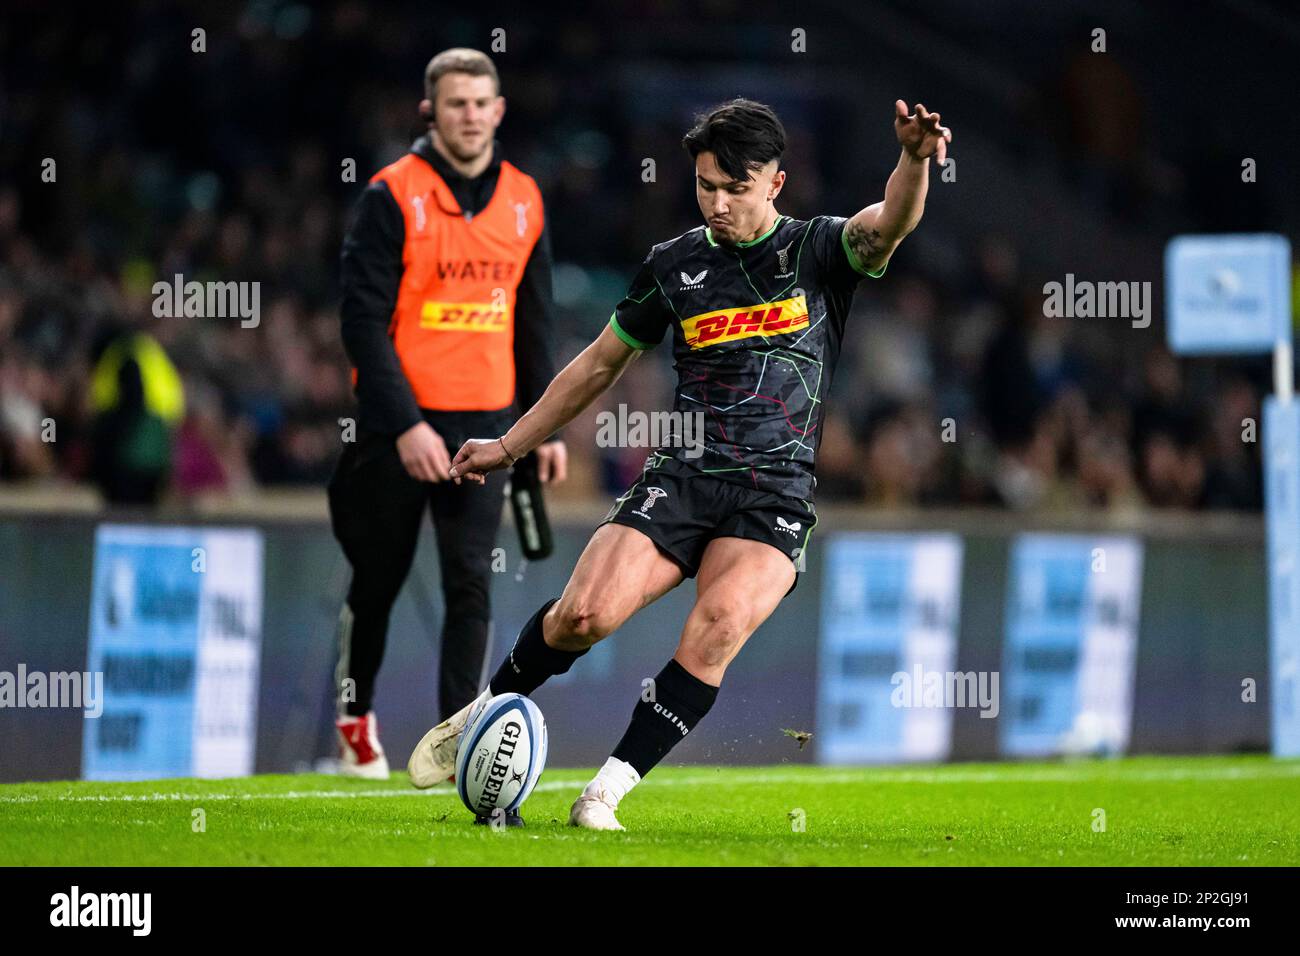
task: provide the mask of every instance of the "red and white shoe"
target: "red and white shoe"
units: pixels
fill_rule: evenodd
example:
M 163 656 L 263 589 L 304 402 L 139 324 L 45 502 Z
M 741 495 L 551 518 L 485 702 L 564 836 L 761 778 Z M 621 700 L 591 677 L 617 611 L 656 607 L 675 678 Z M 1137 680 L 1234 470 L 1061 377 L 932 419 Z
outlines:
M 363 716 L 346 716 L 337 718 L 336 725 L 340 743 L 339 773 L 348 776 L 377 780 L 387 780 L 389 776 L 389 766 L 377 734 L 377 719 L 372 711 Z

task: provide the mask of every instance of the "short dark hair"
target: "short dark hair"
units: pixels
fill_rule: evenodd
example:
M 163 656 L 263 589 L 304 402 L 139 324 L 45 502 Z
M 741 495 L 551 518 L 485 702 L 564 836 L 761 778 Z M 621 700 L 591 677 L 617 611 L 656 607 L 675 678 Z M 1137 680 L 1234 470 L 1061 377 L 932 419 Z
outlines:
M 775 112 L 768 105 L 737 97 L 696 117 L 696 124 L 683 138 L 682 145 L 693 159 L 703 152 L 712 151 L 720 169 L 735 181 L 746 180 L 751 171 L 762 167 L 771 160 L 781 158 L 785 147 L 785 131 Z

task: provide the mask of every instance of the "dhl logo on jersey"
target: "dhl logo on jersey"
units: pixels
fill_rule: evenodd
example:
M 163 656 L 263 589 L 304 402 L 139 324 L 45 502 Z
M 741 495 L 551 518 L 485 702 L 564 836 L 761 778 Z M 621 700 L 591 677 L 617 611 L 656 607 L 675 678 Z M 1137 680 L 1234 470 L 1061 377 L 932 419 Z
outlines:
M 483 303 L 452 303 L 425 301 L 421 309 L 420 328 L 439 330 L 454 330 L 476 332 L 504 332 L 509 326 L 506 307 Z
M 769 337 L 793 332 L 808 327 L 809 317 L 805 296 L 799 295 L 789 299 L 757 305 L 734 308 L 697 315 L 683 320 L 683 330 L 686 342 L 692 349 L 696 349 L 755 336 Z

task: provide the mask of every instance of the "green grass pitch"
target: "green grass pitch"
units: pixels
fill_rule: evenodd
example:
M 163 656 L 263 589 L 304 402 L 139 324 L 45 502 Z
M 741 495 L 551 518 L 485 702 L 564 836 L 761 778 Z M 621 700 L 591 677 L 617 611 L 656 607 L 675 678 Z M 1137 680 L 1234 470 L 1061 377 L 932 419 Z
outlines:
M 798 767 L 660 767 L 626 799 L 619 814 L 627 833 L 594 833 L 566 827 L 568 807 L 590 775 L 588 770 L 548 769 L 523 811 L 528 828 L 508 831 L 476 826 L 448 785 L 417 793 L 397 773 L 386 783 L 311 774 L 216 780 L 184 779 L 126 783 L 73 782 L 0 785 L 0 865 L 416 865 L 1190 865 L 1271 866 L 1300 864 L 1300 761 L 1244 756 L 870 768 Z

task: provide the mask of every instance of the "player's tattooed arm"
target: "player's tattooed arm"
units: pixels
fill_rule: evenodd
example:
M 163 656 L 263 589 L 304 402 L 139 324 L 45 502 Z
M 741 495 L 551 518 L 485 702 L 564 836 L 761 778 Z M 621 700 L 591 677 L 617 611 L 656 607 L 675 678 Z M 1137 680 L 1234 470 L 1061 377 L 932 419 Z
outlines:
M 844 233 L 845 242 L 855 255 L 858 262 L 868 269 L 875 270 L 886 260 L 893 247 L 886 249 L 886 243 L 878 229 L 869 226 L 854 217 L 845 224 Z
M 894 128 L 902 150 L 899 161 L 886 186 L 884 200 L 867 207 L 852 217 L 845 225 L 844 240 L 862 270 L 875 272 L 882 268 L 902 239 L 914 229 L 921 219 L 928 187 L 928 169 L 930 157 L 934 155 L 941 164 L 946 160 L 947 146 L 951 141 L 951 131 L 940 124 L 940 113 L 931 113 L 921 104 L 916 104 L 914 113 L 909 114 L 905 103 L 899 99 L 895 104 Z

